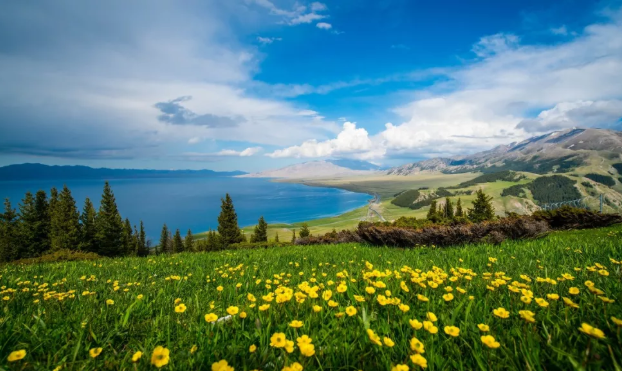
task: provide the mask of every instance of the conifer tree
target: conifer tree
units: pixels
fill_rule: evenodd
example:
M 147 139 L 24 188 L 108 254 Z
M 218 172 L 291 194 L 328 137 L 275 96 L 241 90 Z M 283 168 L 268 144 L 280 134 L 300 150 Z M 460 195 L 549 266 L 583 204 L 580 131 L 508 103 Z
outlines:
M 58 192 L 56 188 L 52 187 L 50 191 L 50 197 L 48 210 L 49 222 L 49 239 L 50 247 L 51 249 L 51 244 L 52 236 L 56 234 L 55 227 L 52 222 L 52 219 L 55 214 L 56 208 L 58 204 Z
M 140 226 L 140 230 L 138 234 L 138 244 L 137 255 L 140 256 L 147 256 L 149 253 L 149 251 L 146 238 L 146 233 L 144 227 L 143 221 L 141 219 Z
M 493 206 L 491 202 L 492 197 L 485 194 L 482 189 L 476 190 L 476 199 L 472 201 L 473 208 L 468 209 L 468 216 L 471 221 L 475 222 L 479 222 L 489 220 L 493 220 L 495 216 L 495 211 Z
M 454 218 L 454 210 L 453 205 L 449 197 L 446 197 L 444 208 L 444 217 L 450 220 L 453 220 Z
M 265 220 L 262 215 L 258 220 L 258 224 L 255 228 L 253 238 L 255 240 L 251 242 L 267 242 L 267 233 L 268 225 L 265 221 Z
M 136 244 L 134 240 L 134 236 L 132 227 L 130 221 L 126 218 L 124 223 L 123 236 L 124 249 L 121 253 L 124 255 L 133 255 L 135 251 Z
M 184 246 L 182 238 L 179 229 L 177 229 L 174 235 L 172 244 L 174 253 L 179 253 L 184 252 Z
M 207 234 L 206 239 L 205 248 L 206 246 L 206 251 L 214 251 L 218 249 L 217 246 L 215 239 L 215 232 L 210 229 Z
M 96 244 L 96 219 L 97 213 L 91 200 L 87 197 L 85 201 L 82 214 L 80 215 L 81 235 L 79 246 L 79 249 L 83 251 L 93 252 L 97 252 L 98 248 Z
M 303 223 L 299 232 L 299 236 L 302 238 L 304 238 L 309 237 L 310 233 L 307 223 Z
M 195 247 L 194 238 L 190 229 L 188 229 L 186 236 L 184 240 L 184 250 L 188 252 L 190 252 L 195 251 Z
M 455 216 L 456 217 L 464 217 L 464 214 L 461 203 L 461 199 L 459 198 L 456 205 Z
M 292 236 L 291 243 L 295 243 L 296 239 L 296 231 L 294 228 L 292 231 Z
M 16 211 L 12 207 L 8 198 L 6 198 L 4 204 L 4 212 L 0 216 L 0 261 L 5 262 L 11 261 L 16 259 L 17 253 L 15 245 L 19 236 L 17 215 Z
M 231 244 L 241 242 L 245 239 L 238 225 L 236 212 L 231 198 L 227 192 L 225 199 L 221 199 L 221 211 L 218 220 L 218 233 L 220 237 L 220 244 L 225 248 Z
M 34 232 L 36 247 L 35 245 L 36 255 L 40 255 L 46 252 L 50 249 L 50 221 L 49 206 L 46 192 L 40 189 L 35 196 L 35 203 L 36 223 Z
M 51 216 L 51 246 L 52 250 L 67 249 L 75 250 L 79 248 L 80 235 L 79 214 L 74 200 L 68 187 L 65 185 L 58 196 L 58 200 Z
M 96 219 L 96 240 L 98 248 L 97 253 L 104 256 L 117 256 L 121 255 L 125 252 L 124 237 L 124 231 L 125 229 L 123 221 L 117 207 L 115 198 L 109 183 L 105 181 L 100 207 Z
M 438 201 L 434 200 L 432 202 L 431 200 L 430 208 L 426 217 L 426 219 L 431 221 L 436 222 L 438 218 L 437 207 L 437 202 Z
M 273 241 L 277 242 L 281 242 L 279 240 L 278 231 L 275 235 L 275 240 Z
M 30 191 L 26 193 L 22 201 L 19 205 L 18 222 L 18 238 L 14 247 L 16 254 L 16 259 L 34 257 L 36 254 L 35 228 L 36 228 L 37 219 L 35 208 L 35 199 Z
M 162 229 L 160 238 L 159 249 L 160 253 L 169 253 L 171 252 L 169 246 L 169 233 L 168 228 L 166 224 L 164 224 Z

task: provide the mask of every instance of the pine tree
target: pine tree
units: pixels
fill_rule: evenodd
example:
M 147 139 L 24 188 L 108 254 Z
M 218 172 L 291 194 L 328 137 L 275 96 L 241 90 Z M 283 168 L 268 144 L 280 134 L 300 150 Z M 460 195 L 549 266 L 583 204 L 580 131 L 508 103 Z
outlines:
M 493 206 L 491 202 L 492 197 L 485 194 L 482 189 L 476 190 L 476 199 L 472 201 L 473 208 L 468 209 L 468 216 L 471 221 L 475 222 L 479 222 L 489 220 L 493 220 L 495 217 L 495 211 Z
M 426 219 L 431 221 L 436 222 L 438 218 L 437 206 L 437 202 L 438 201 L 434 200 L 432 202 L 431 200 L 430 208 L 426 217 Z
M 164 224 L 162 229 L 160 238 L 159 249 L 160 253 L 170 253 L 172 247 L 169 247 L 169 233 L 168 228 L 166 224 Z
M 188 252 L 190 252 L 195 251 L 195 247 L 194 238 L 190 229 L 188 229 L 186 237 L 184 239 L 184 250 Z
M 138 244 L 137 255 L 140 256 L 147 256 L 149 253 L 149 251 L 146 238 L 146 233 L 144 227 L 143 221 L 141 219 L 140 226 L 140 230 L 138 236 Z
M 50 197 L 48 210 L 49 222 L 49 240 L 50 248 L 52 247 L 51 243 L 52 239 L 52 236 L 56 234 L 55 227 L 53 223 L 52 224 L 52 219 L 55 214 L 58 203 L 58 192 L 56 188 L 52 187 L 50 191 Z
M 82 214 L 80 215 L 81 231 L 81 236 L 79 245 L 79 249 L 83 251 L 93 252 L 97 252 L 98 248 L 96 242 L 96 219 L 97 213 L 91 200 L 87 197 L 85 201 Z
M 275 235 L 275 240 L 273 241 L 277 242 L 281 242 L 279 240 L 278 231 Z
M 6 198 L 4 204 L 5 208 L 4 212 L 0 215 L 0 262 L 8 262 L 16 259 L 17 253 L 15 245 L 19 237 L 17 213 L 12 207 L 8 198 Z
M 464 217 L 464 215 L 461 203 L 461 199 L 459 198 L 456 205 L 455 216 L 456 217 Z
M 299 236 L 302 238 L 304 238 L 309 237 L 310 233 L 307 223 L 303 223 L 299 232 Z
M 225 248 L 234 243 L 243 242 L 244 237 L 238 225 L 236 212 L 231 198 L 227 192 L 225 199 L 221 199 L 221 212 L 218 218 L 218 233 L 220 237 L 220 244 Z
M 16 259 L 32 257 L 36 255 L 35 227 L 36 223 L 35 199 L 30 191 L 26 193 L 22 201 L 19 205 L 18 222 L 18 238 L 14 247 L 16 255 Z
M 454 210 L 453 205 L 448 196 L 445 201 L 444 210 L 444 216 L 446 219 L 453 220 L 454 218 Z
M 215 232 L 210 229 L 207 234 L 206 238 L 206 242 L 205 245 L 206 251 L 214 251 L 218 250 L 218 246 L 217 245 Z
M 80 234 L 79 213 L 74 200 L 68 187 L 65 185 L 58 196 L 58 200 L 51 216 L 51 250 L 68 249 L 75 250 L 79 248 Z
M 258 221 L 258 225 L 255 227 L 253 237 L 254 241 L 251 242 L 267 242 L 268 239 L 267 234 L 268 225 L 265 221 L 263 217 L 264 216 L 261 216 Z
M 123 243 L 124 249 L 121 253 L 124 255 L 133 255 L 135 251 L 136 244 L 134 240 L 134 236 L 132 227 L 130 221 L 126 218 L 124 223 L 123 236 Z
M 124 231 L 125 229 L 123 221 L 117 207 L 115 198 L 108 182 L 105 183 L 100 206 L 96 219 L 96 231 L 96 238 L 98 249 L 97 253 L 104 256 L 117 256 L 121 255 L 125 252 L 124 237 Z
M 295 243 L 296 239 L 296 231 L 294 228 L 292 231 L 292 236 L 291 243 Z
M 50 219 L 49 206 L 46 192 L 40 189 L 35 196 L 35 204 L 36 224 L 34 233 L 36 246 L 35 244 L 36 255 L 42 255 L 50 249 Z
M 174 235 L 172 244 L 174 253 L 179 253 L 184 252 L 184 246 L 182 238 L 179 229 L 177 229 Z

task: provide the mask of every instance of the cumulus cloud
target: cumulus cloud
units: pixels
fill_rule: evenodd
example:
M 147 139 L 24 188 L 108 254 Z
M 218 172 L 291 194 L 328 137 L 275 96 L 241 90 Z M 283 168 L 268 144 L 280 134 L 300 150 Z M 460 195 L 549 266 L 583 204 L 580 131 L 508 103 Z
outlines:
M 517 35 L 499 33 L 492 35 L 483 37 L 473 46 L 472 50 L 478 57 L 487 57 L 510 50 L 518 45 L 519 39 Z
M 622 115 L 622 100 L 612 100 L 610 101 L 587 101 L 565 102 L 557 104 L 551 109 L 540 112 L 536 118 L 522 120 L 517 126 L 518 129 L 522 129 L 530 133 L 537 133 L 579 126 L 584 127 L 597 127 L 606 128 L 618 123 Z
M 332 25 L 328 23 L 322 22 L 320 22 L 316 24 L 316 27 L 322 29 L 328 30 L 332 28 Z
M 263 37 L 259 36 L 261 37 L 257 37 L 257 41 L 263 45 L 266 45 L 271 44 L 276 41 L 282 41 L 282 38 L 278 37 Z
M 282 9 L 275 5 L 272 1 L 266 0 L 251 0 L 249 1 L 269 10 L 271 14 L 280 16 L 285 24 L 292 25 L 306 24 L 314 22 L 314 21 L 323 19 L 329 16 L 319 13 L 327 10 L 327 6 L 325 4 L 318 2 L 314 2 L 310 4 L 310 9 L 303 5 L 296 4 L 291 10 Z
M 247 157 L 255 155 L 262 151 L 264 149 L 261 147 L 250 147 L 240 151 L 225 149 L 220 151 L 215 154 L 218 156 L 232 156 Z
M 231 127 L 236 126 L 241 122 L 246 120 L 242 117 L 238 117 L 234 118 L 209 114 L 199 115 L 181 105 L 182 102 L 188 101 L 193 97 L 189 96 L 184 96 L 165 102 L 155 103 L 154 107 L 160 110 L 161 114 L 157 117 L 159 121 L 176 125 L 194 125 L 210 127 Z

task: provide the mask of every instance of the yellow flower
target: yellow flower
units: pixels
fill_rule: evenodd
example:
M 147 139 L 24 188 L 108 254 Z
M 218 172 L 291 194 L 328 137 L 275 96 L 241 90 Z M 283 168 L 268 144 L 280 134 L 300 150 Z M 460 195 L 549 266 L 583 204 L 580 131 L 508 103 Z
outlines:
M 313 308 L 314 312 L 316 312 L 316 313 L 321 311 L 322 309 L 322 307 L 317 305 L 315 305 L 311 308 Z
M 228 314 L 233 316 L 237 314 L 239 312 L 239 308 L 235 306 L 231 306 L 226 309 L 226 310 Z
M 424 329 L 430 333 L 432 334 L 436 334 L 438 332 L 438 328 L 435 326 L 434 326 L 433 322 L 428 321 L 424 321 L 423 324 Z
M 452 301 L 454 299 L 454 295 L 450 293 L 446 293 L 448 294 L 443 295 L 443 299 L 447 302 Z
M 174 300 L 174 304 L 176 305 L 182 301 L 182 300 L 181 298 L 177 298 Z
M 622 319 L 618 319 L 618 318 L 612 316 L 611 319 L 617 326 L 622 326 Z
M 285 349 L 287 352 L 288 353 L 292 353 L 294 349 L 294 342 L 292 341 L 287 340 L 286 342 Z
M 577 287 L 572 287 L 570 288 L 569 289 L 569 293 L 572 295 L 578 295 L 580 291 Z
M 493 314 L 498 317 L 504 319 L 509 318 L 509 315 L 510 313 L 502 307 L 498 308 L 493 310 Z
M 428 302 L 429 300 L 426 296 L 419 294 L 417 294 L 417 298 L 419 301 Z
M 573 308 L 579 308 L 579 305 L 575 303 L 570 299 L 566 297 L 562 297 L 563 300 L 566 305 Z
M 294 363 L 288 366 L 286 366 L 281 370 L 284 371 L 301 371 L 303 370 L 303 366 L 299 363 L 298 362 L 294 362 Z
M 520 310 L 519 313 L 520 317 L 524 319 L 527 322 L 531 323 L 535 323 L 535 317 L 534 319 L 535 313 L 532 312 L 527 310 Z
M 294 320 L 290 322 L 289 326 L 293 328 L 299 328 L 303 326 L 303 322 L 302 321 Z
M 549 305 L 549 304 L 545 299 L 541 298 L 536 298 L 535 300 L 538 305 L 542 307 L 548 307 Z
M 344 293 L 343 292 L 347 291 L 347 285 L 344 285 L 342 284 L 337 287 L 337 291 L 340 293 Z
M 496 341 L 494 337 L 490 335 L 484 335 L 486 336 L 481 336 L 481 340 L 483 344 L 487 346 L 488 348 L 492 348 L 494 349 L 499 347 L 500 345 L 500 343 Z
M 218 362 L 212 364 L 212 371 L 234 371 L 234 368 L 230 366 L 226 360 L 222 360 Z
M 254 344 L 249 347 L 249 352 L 253 353 L 255 352 L 257 348 L 256 345 L 254 345 Z
M 456 337 L 458 336 L 460 331 L 458 327 L 452 326 L 445 326 L 444 328 L 444 332 L 448 335 L 453 336 L 451 337 Z
M 409 320 L 409 323 L 413 329 L 418 330 L 422 328 L 423 324 L 416 319 L 411 319 L 413 320 Z
M 426 316 L 428 320 L 432 322 L 436 322 L 437 320 L 437 318 L 435 314 L 431 312 L 427 312 Z
M 198 347 L 195 345 L 193 345 L 190 350 L 190 353 L 193 354 L 197 351 Z
M 484 324 L 479 324 L 477 325 L 480 331 L 484 332 L 488 332 L 489 330 L 489 326 Z
M 210 314 L 206 314 L 205 317 L 204 316 L 206 322 L 212 323 L 217 321 L 218 320 L 218 316 L 217 315 L 213 313 L 208 313 Z
M 223 290 L 223 286 L 218 286 L 217 289 L 217 291 L 222 292 Z
M 145 297 L 144 296 L 143 294 L 140 294 L 137 296 L 137 300 L 141 300 Z
M 301 354 L 304 356 L 308 357 L 312 357 L 315 353 L 315 348 L 313 344 L 299 344 L 301 343 L 298 344 Z
M 599 274 L 603 276 L 609 276 L 609 272 L 605 269 L 602 269 L 598 271 Z
M 605 339 L 605 336 L 603 331 L 590 325 L 586 323 L 582 323 L 582 326 L 578 329 L 582 332 L 592 337 L 599 339 Z
M 399 364 L 394 366 L 391 369 L 391 371 L 409 371 L 409 365 Z
M 395 344 L 390 338 L 386 337 L 384 337 L 383 340 L 384 344 L 389 347 L 393 347 Z
M 114 300 L 110 299 L 108 299 L 107 301 L 106 299 L 106 304 L 109 305 L 114 305 Z
M 371 294 L 370 295 L 375 293 L 375 288 L 371 287 L 366 287 L 365 291 L 366 291 L 367 294 Z
M 323 292 L 322 297 L 325 301 L 328 301 L 332 296 L 332 292 L 331 290 L 327 290 Z
M 424 369 L 427 368 L 427 361 L 424 357 L 419 354 L 413 354 L 415 355 L 411 355 L 410 360 L 416 365 Z
M 345 311 L 348 316 L 353 316 L 357 314 L 357 311 L 355 307 L 354 306 L 350 306 L 346 308 Z
M 550 300 L 557 300 L 559 299 L 559 295 L 557 294 L 547 294 L 547 298 Z
M 7 359 L 10 362 L 14 362 L 23 359 L 26 355 L 27 353 L 25 349 L 20 350 L 14 351 L 10 353 Z
M 328 302 L 328 306 L 331 307 L 337 307 L 338 305 L 338 303 L 332 300 L 329 300 Z
M 377 335 L 375 333 L 372 329 L 367 329 L 367 333 L 370 340 L 374 343 L 379 346 L 382 346 L 382 344 L 380 340 L 380 337 Z
M 275 333 L 271 336 L 270 341 L 270 346 L 278 348 L 282 348 L 286 346 L 287 341 L 286 337 L 284 333 Z
M 184 313 L 186 310 L 186 306 L 182 303 L 175 307 L 175 312 L 178 313 Z
M 265 304 L 260 306 L 259 305 L 259 310 L 261 311 L 265 311 L 270 308 L 270 304 Z
M 143 353 L 141 351 L 136 351 L 132 357 L 132 362 L 138 362 L 141 358 Z
M 521 296 L 520 300 L 526 304 L 530 304 L 532 300 L 532 298 L 528 296 Z
M 421 354 L 425 353 L 425 348 L 423 343 L 416 338 L 414 336 L 410 341 L 410 349 L 415 352 Z
M 100 355 L 103 349 L 100 347 L 98 348 L 93 348 L 89 350 L 89 353 L 92 358 L 95 358 Z

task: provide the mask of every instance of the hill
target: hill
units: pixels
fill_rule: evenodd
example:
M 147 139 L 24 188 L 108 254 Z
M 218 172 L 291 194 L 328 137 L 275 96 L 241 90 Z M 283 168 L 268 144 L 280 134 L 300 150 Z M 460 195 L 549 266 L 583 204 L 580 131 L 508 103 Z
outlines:
M 363 161 L 347 160 L 323 160 L 321 161 L 314 161 L 291 165 L 278 169 L 243 175 L 242 177 L 284 178 L 291 178 L 295 179 L 306 178 L 317 178 L 340 177 L 372 174 L 382 168 L 371 163 Z
M 61 179 L 65 180 L 72 179 L 116 179 L 137 178 L 190 177 L 223 177 L 241 175 L 246 173 L 241 171 L 222 172 L 218 172 L 210 170 L 165 170 L 131 169 L 93 168 L 86 166 L 52 166 L 36 163 L 25 163 L 0 167 L 0 180 L 40 180 Z
M 584 129 L 577 128 L 553 132 L 545 135 L 530 138 L 521 142 L 498 146 L 493 149 L 469 155 L 446 158 L 435 158 L 407 164 L 389 169 L 385 174 L 392 175 L 410 175 L 425 171 L 440 171 L 446 173 L 473 172 L 482 172 L 489 173 L 505 170 L 524 171 L 539 174 L 543 174 L 551 172 L 568 172 L 579 167 L 589 165 L 594 162 L 619 162 L 622 154 L 622 132 L 602 129 Z

